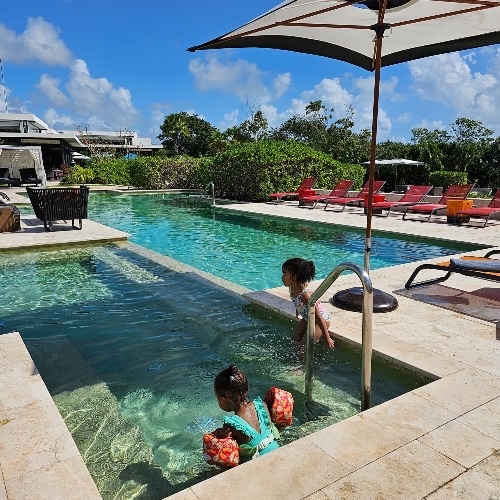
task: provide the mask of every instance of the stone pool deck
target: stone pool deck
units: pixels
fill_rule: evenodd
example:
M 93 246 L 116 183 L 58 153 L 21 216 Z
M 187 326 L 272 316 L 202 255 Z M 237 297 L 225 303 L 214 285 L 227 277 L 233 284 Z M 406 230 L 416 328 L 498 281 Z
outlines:
M 257 460 L 218 475 L 170 497 L 175 500 L 251 498 L 302 499 L 374 499 L 391 498 L 412 499 L 500 499 L 500 284 L 478 279 L 455 275 L 442 284 L 419 288 L 410 293 L 404 290 L 404 284 L 417 264 L 411 263 L 370 272 L 374 286 L 397 297 L 400 307 L 392 313 L 373 315 L 373 353 L 426 376 L 436 381 L 299 440 Z M 0 337 L 0 499 L 92 499 L 100 496 L 19 335 L 12 333 Z M 402 221 L 400 217 L 374 218 L 372 230 L 471 243 L 500 249 L 500 223 L 495 223 L 485 228 L 458 227 L 439 222 Z M 20 233 L 0 233 L 0 253 L 9 249 L 34 248 L 43 239 L 43 246 L 89 243 L 93 238 L 122 241 L 126 235 L 85 220 L 82 231 L 59 229 L 51 233 L 28 231 L 35 223 L 23 218 L 24 229 Z M 224 205 L 223 209 L 330 223 L 363 228 L 366 220 L 359 210 L 341 213 L 299 208 L 296 202 L 281 205 L 251 204 Z M 324 305 L 335 313 L 331 328 L 338 339 L 359 346 L 361 341 L 361 314 L 331 308 L 328 300 L 335 291 L 360 284 L 354 275 L 343 275 L 323 297 Z M 283 286 L 274 289 L 244 294 L 248 299 L 288 315 L 294 314 Z M 486 249 L 467 254 L 484 255 Z M 430 271 L 422 277 L 436 276 Z

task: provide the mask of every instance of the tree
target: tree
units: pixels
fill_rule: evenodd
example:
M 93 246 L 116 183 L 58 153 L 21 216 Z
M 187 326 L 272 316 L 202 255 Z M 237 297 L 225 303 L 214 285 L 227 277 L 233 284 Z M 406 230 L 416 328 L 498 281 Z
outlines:
M 442 163 L 445 157 L 445 153 L 448 148 L 450 138 L 446 131 L 436 129 L 432 131 L 425 128 L 414 128 L 412 131 L 412 141 L 414 148 L 414 157 L 419 161 L 425 162 L 431 171 L 445 170 L 445 165 Z
M 493 140 L 492 131 L 486 128 L 478 121 L 466 118 L 459 118 L 451 125 L 451 139 L 452 143 L 448 157 L 454 169 L 468 173 L 469 181 L 477 182 L 481 175 L 482 165 L 481 167 L 482 160 L 489 146 Z
M 316 150 L 326 152 L 328 148 L 328 134 L 327 129 L 328 123 L 332 116 L 333 109 L 329 110 L 323 105 L 321 100 L 311 102 L 306 106 L 304 115 L 297 115 L 293 116 L 287 120 L 279 127 L 272 132 L 272 138 L 278 140 L 294 140 L 308 145 Z
M 161 133 L 158 137 L 162 143 L 165 150 L 171 155 L 187 155 L 197 157 L 207 155 L 210 151 L 213 135 L 218 130 L 208 122 L 197 115 L 192 115 L 185 112 L 171 114 L 165 117 L 164 123 L 160 127 Z

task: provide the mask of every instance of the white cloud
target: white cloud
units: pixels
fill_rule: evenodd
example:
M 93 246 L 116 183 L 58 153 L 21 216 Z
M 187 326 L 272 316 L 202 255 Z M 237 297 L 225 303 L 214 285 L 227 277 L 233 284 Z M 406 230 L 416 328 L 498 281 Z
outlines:
M 432 131 L 437 129 L 438 130 L 446 130 L 446 126 L 443 121 L 439 120 L 430 121 L 425 119 L 422 119 L 419 123 L 414 125 L 412 128 L 425 128 Z
M 63 114 L 59 114 L 54 108 L 49 108 L 45 113 L 43 117 L 44 121 L 45 121 L 49 124 L 57 124 L 58 126 L 57 128 L 69 130 L 70 129 L 74 129 L 76 124 L 76 120 L 68 115 Z
M 473 72 L 470 66 L 476 64 L 475 53 L 463 54 L 457 52 L 436 56 L 408 63 L 413 81 L 412 88 L 421 99 L 442 103 L 454 111 L 457 117 L 468 117 L 479 121 L 493 130 L 500 131 L 500 116 L 498 112 L 500 105 L 500 50 L 481 52 L 492 56 L 488 62 L 489 72 L 482 73 L 478 71 Z
M 63 41 L 59 37 L 60 30 L 40 17 L 29 18 L 26 28 L 23 33 L 19 34 L 0 23 L 0 53 L 5 61 L 13 62 L 18 64 L 33 61 L 40 62 L 51 66 L 55 65 L 68 66 L 72 60 L 72 56 L 71 52 Z
M 292 99 L 292 104 L 293 112 L 304 115 L 306 106 L 312 101 L 321 100 L 324 106 L 328 109 L 333 108 L 336 115 L 343 116 L 348 106 L 352 104 L 353 100 L 353 96 L 345 89 L 341 86 L 339 77 L 332 79 L 324 79 L 311 90 L 306 90 L 302 92 L 300 98 Z
M 269 89 L 264 82 L 266 75 L 256 64 L 240 59 L 234 62 L 224 63 L 214 56 L 209 56 L 204 60 L 197 58 L 190 60 L 188 67 L 189 71 L 194 75 L 196 86 L 202 90 L 218 89 L 235 95 L 243 101 L 254 102 L 258 104 L 267 103 L 274 99 L 281 97 L 288 88 L 291 82 L 291 77 L 289 73 L 280 74 L 272 80 Z
M 72 113 L 80 117 L 79 122 L 84 122 L 95 129 L 98 127 L 109 130 L 125 127 L 131 127 L 138 115 L 138 111 L 133 107 L 130 91 L 123 87 L 115 88 L 107 78 L 93 78 L 90 74 L 86 62 L 80 59 L 76 59 L 71 67 L 69 78 L 65 86 L 66 94 L 59 88 L 60 80 L 53 78 L 48 75 L 43 75 L 38 84 L 39 89 L 48 101 L 51 106 L 61 106 L 66 108 Z M 47 122 L 53 126 L 52 122 Z
M 352 106 L 355 113 L 354 118 L 355 126 L 357 130 L 366 129 L 372 130 L 373 116 L 374 78 L 374 76 L 363 78 L 357 78 L 353 80 L 354 88 L 358 91 L 353 99 Z M 392 127 L 392 122 L 385 109 L 381 106 L 379 101 L 378 112 L 377 135 L 377 141 L 382 141 L 387 139 L 390 135 Z M 395 90 L 398 83 L 397 77 L 386 81 L 384 79 L 380 83 L 380 97 L 387 94 L 391 95 Z
M 284 73 L 279 75 L 274 79 L 273 84 L 274 93 L 276 98 L 281 97 L 288 89 L 291 83 L 291 73 Z
M 220 131 L 224 131 L 228 128 L 235 126 L 238 124 L 239 116 L 239 110 L 235 109 L 228 113 L 224 114 L 224 118 L 222 122 L 220 122 L 218 127 Z
M 38 84 L 37 83 L 37 88 L 47 97 L 52 104 L 60 106 L 66 106 L 70 103 L 70 99 L 59 89 L 60 79 L 53 78 L 46 74 L 43 74 Z

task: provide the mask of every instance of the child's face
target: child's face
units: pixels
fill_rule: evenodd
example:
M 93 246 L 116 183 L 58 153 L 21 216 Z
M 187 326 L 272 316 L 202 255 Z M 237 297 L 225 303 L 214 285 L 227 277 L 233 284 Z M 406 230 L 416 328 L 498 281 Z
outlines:
M 284 285 L 288 287 L 291 286 L 294 281 L 294 279 L 290 272 L 288 270 L 284 269 L 282 269 L 282 281 Z

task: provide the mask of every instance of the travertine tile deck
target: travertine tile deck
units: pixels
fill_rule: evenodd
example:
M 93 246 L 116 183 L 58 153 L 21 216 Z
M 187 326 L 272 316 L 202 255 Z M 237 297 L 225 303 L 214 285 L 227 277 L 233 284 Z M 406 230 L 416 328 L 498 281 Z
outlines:
M 500 343 L 497 339 L 497 324 L 398 295 L 415 264 L 409 264 L 370 272 L 374 286 L 397 297 L 400 307 L 392 313 L 373 315 L 373 353 L 430 376 L 436 381 L 297 441 L 259 459 L 221 474 L 170 497 L 177 500 L 247 498 L 369 499 L 380 498 L 421 499 L 500 499 Z M 0 480 L 0 500 L 15 498 L 99 498 L 66 428 L 54 412 L 51 400 L 19 336 L 10 334 L 0 336 Z M 500 249 L 500 224 L 481 229 L 449 226 L 445 224 L 401 221 L 399 216 L 386 219 L 374 218 L 373 229 L 472 243 Z M 366 218 L 358 213 L 336 213 L 298 208 L 295 203 L 282 205 L 242 204 L 223 207 L 228 209 L 363 227 Z M 361 340 L 361 314 L 335 309 L 332 330 L 339 339 L 359 345 Z M 249 299 L 289 315 L 293 312 L 284 286 L 274 289 L 246 294 Z M 500 286 L 496 283 L 455 275 L 446 282 L 447 286 L 471 292 L 486 288 L 500 306 Z M 326 307 L 331 308 L 327 300 L 337 290 L 360 285 L 356 275 L 343 275 L 322 298 Z M 49 244 L 76 243 L 63 240 L 68 232 L 86 238 L 86 230 L 101 229 L 84 220 L 84 231 L 54 231 Z M 19 248 L 43 235 L 26 233 L 14 245 Z M 0 252 L 8 248 L 5 243 L 12 235 L 0 234 Z

